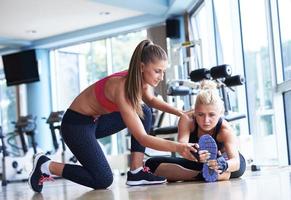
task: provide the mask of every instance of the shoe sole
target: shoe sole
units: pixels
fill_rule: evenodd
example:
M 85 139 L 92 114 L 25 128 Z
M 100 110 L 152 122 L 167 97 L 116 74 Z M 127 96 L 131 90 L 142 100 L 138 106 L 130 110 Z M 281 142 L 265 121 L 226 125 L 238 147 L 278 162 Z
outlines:
M 207 150 L 210 154 L 210 156 L 209 160 L 213 160 L 217 158 L 217 151 L 218 153 L 217 145 L 215 141 L 211 136 L 207 134 L 200 137 L 199 142 L 199 150 Z M 203 165 L 202 174 L 206 182 L 213 182 L 217 180 L 218 178 L 218 173 L 214 170 L 209 168 L 209 167 L 206 162 Z
M 44 155 L 43 153 L 38 153 L 34 155 L 36 156 L 35 157 L 33 163 L 33 168 L 30 174 L 29 175 L 28 183 L 31 189 L 34 191 L 34 189 L 32 187 L 31 182 L 31 178 L 34 173 L 36 169 L 37 163 L 40 158 L 40 157 Z
M 133 186 L 146 185 L 153 185 L 162 184 L 167 182 L 167 180 L 161 181 L 151 181 L 142 180 L 138 181 L 128 181 L 125 183 L 129 186 Z

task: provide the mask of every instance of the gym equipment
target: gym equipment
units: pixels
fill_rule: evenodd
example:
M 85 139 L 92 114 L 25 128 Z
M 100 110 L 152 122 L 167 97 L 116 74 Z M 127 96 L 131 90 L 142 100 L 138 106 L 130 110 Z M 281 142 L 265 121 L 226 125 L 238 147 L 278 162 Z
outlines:
M 24 133 L 29 136 L 31 137 L 31 142 L 33 149 L 35 155 L 37 153 L 36 146 L 35 137 L 36 121 L 36 117 L 31 116 L 33 115 L 28 115 L 26 116 L 20 116 L 17 122 L 13 122 L 11 123 L 15 124 L 16 132 L 19 134 L 23 152 L 25 155 L 28 151 L 27 143 L 25 141 L 25 137 Z
M 190 75 L 191 81 L 196 82 L 200 81 L 204 79 L 210 79 L 211 77 L 210 72 L 209 70 L 205 68 L 200 68 L 202 69 L 198 69 L 191 72 Z
M 172 80 L 167 83 L 167 95 L 172 96 L 183 96 L 192 95 L 196 93 L 199 88 L 199 84 L 196 83 L 189 80 Z
M 243 77 L 240 75 L 236 75 L 234 76 L 228 77 L 225 79 L 223 83 L 228 87 L 236 86 L 241 85 L 243 85 L 245 81 Z
M 5 161 L 5 157 L 8 156 L 8 152 L 7 154 L 5 143 L 4 140 L 4 136 L 2 131 L 2 127 L 0 125 L 0 138 L 1 140 L 0 153 L 2 152 L 2 175 L 1 173 L 2 178 L 1 176 L 2 182 L 2 186 L 6 186 L 7 185 L 6 176 Z
M 219 65 L 211 68 L 210 70 L 210 74 L 212 78 L 213 79 L 217 79 L 221 78 L 230 77 L 232 73 L 232 70 L 230 66 L 225 64 L 221 65 Z
M 7 140 L 10 145 L 14 151 L 19 150 L 23 151 L 21 153 L 13 152 L 8 151 L 8 148 L 5 143 L 5 137 L 2 131 L 2 127 L 0 130 L 0 135 L 2 144 L 1 149 L 3 155 L 2 162 L 2 186 L 6 186 L 8 183 L 17 182 L 28 181 L 29 174 L 32 169 L 33 165 L 32 166 L 33 157 L 37 152 L 37 145 L 35 141 L 36 118 L 31 115 L 25 116 L 20 116 L 17 122 L 13 122 L 15 125 L 15 132 L 8 137 Z M 21 147 L 11 143 L 11 139 L 17 139 L 19 135 Z M 32 148 L 28 146 L 29 137 Z
M 47 155 L 53 160 L 59 161 L 65 163 L 69 162 L 73 163 L 77 163 L 77 159 L 76 158 L 71 152 L 66 149 L 66 146 L 63 140 L 60 136 L 61 136 L 60 123 L 61 123 L 64 112 L 65 111 L 58 111 L 54 112 L 51 112 L 48 118 L 44 118 L 42 119 L 46 119 L 46 123 L 49 124 L 50 131 L 51 131 L 53 145 L 55 150 L 46 152 L 46 156 Z M 58 141 L 58 138 L 61 143 L 62 148 L 61 149 Z M 59 133 L 59 137 L 57 136 L 57 132 Z
M 231 77 L 232 71 L 231 67 L 229 66 L 230 65 L 225 64 L 221 65 L 215 66 L 210 69 L 203 68 L 194 70 L 191 72 L 190 73 L 190 77 L 191 81 L 196 82 L 202 81 L 204 79 L 212 79 L 214 80 L 223 78 L 227 78 Z
M 234 91 L 231 87 L 242 85 L 243 85 L 245 81 L 243 77 L 240 75 L 231 76 L 232 72 L 231 66 L 225 64 L 221 65 L 220 65 L 213 67 L 209 70 L 204 68 L 200 69 L 194 70 L 190 73 L 190 77 L 191 81 L 196 82 L 197 82 L 201 81 L 205 79 L 210 79 L 215 80 L 219 83 L 219 88 L 222 99 L 224 103 L 225 110 L 224 117 L 227 121 L 233 121 L 247 117 L 243 114 L 232 113 L 229 98 L 229 90 Z

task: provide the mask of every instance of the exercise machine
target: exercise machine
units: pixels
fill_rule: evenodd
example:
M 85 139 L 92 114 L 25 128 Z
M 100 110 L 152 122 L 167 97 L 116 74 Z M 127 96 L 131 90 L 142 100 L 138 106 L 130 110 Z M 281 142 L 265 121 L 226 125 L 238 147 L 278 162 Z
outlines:
M 37 144 L 35 140 L 36 118 L 31 115 L 26 116 L 20 116 L 17 122 L 13 122 L 15 125 L 15 131 L 10 134 L 7 134 L 5 139 L 3 132 L 1 127 L 0 131 L 0 135 L 2 146 L 1 144 L 2 160 L 2 186 L 6 186 L 8 183 L 17 182 L 27 181 L 33 166 L 33 157 L 37 152 Z M 11 151 L 8 151 L 9 147 L 11 147 Z M 6 140 L 9 146 L 6 146 Z M 20 146 L 14 143 L 20 143 Z M 12 139 L 14 142 L 13 144 Z M 19 140 L 19 142 L 16 141 Z
M 220 90 L 220 94 L 224 103 L 225 112 L 224 115 L 225 120 L 230 121 L 228 122 L 233 121 L 245 118 L 246 116 L 247 115 L 243 114 L 232 112 L 231 107 L 229 96 L 229 92 L 235 90 L 231 88 L 233 87 L 243 85 L 245 81 L 243 77 L 240 75 L 236 75 L 232 76 L 232 70 L 230 66 L 225 64 L 221 65 L 220 65 L 213 67 L 210 69 L 203 68 L 195 70 L 190 73 L 190 77 L 191 81 L 195 82 L 199 82 L 205 79 L 208 80 L 213 80 L 217 82 L 219 86 L 218 89 Z

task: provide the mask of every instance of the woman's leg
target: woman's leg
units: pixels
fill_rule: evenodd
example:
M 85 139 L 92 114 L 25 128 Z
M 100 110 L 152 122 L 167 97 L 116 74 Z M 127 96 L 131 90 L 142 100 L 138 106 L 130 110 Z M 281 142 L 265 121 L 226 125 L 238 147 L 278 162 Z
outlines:
M 145 147 L 143 146 L 131 135 L 131 167 L 130 165 L 131 170 L 137 169 L 143 165 L 143 161 L 144 157 Z M 145 118 L 141 119 L 142 122 L 146 133 L 149 133 L 152 125 L 152 113 L 151 108 L 144 104 L 142 108 L 143 109 L 144 117 Z
M 116 112 L 104 115 L 103 115 L 99 117 L 96 123 L 97 127 L 96 128 L 96 138 L 102 138 L 113 134 L 125 128 L 127 128 L 126 127 L 120 113 L 119 112 Z M 131 156 L 130 169 L 133 170 L 138 168 L 142 166 L 143 162 L 145 147 L 143 147 L 131 134 Z M 152 112 L 150 108 L 146 105 L 144 103 L 143 107 L 144 119 L 141 119 L 143 125 L 146 132 L 149 133 L 150 130 L 152 125 Z
M 243 175 L 246 169 L 246 163 L 245 159 L 241 153 L 239 153 L 240 165 L 240 166 L 239 170 L 238 170 L 234 172 L 227 172 L 227 171 L 223 173 L 218 175 L 218 180 L 229 180 L 231 178 L 237 178 Z M 222 155 L 226 158 L 227 158 L 227 155 L 225 154 Z
M 130 170 L 127 174 L 127 184 L 130 185 L 156 184 L 164 183 L 167 180 L 163 177 L 159 177 L 147 172 L 146 170 L 142 168 L 145 148 L 131 135 L 131 151 Z M 102 115 L 96 122 L 97 127 L 96 128 L 96 138 L 99 138 L 107 136 L 117 132 L 125 128 L 126 127 L 119 112 Z M 149 107 L 143 104 L 144 119 L 141 119 L 144 126 L 145 131 L 148 133 L 150 131 L 151 125 L 152 113 Z
M 37 192 L 41 192 L 43 179 L 43 175 L 47 174 L 44 178 L 51 174 L 60 175 L 65 178 L 79 184 L 96 189 L 103 189 L 109 187 L 113 181 L 113 176 L 110 168 L 101 148 L 96 140 L 95 133 L 96 124 L 94 124 L 92 117 L 82 115 L 71 110 L 67 110 L 63 118 L 61 129 L 61 133 L 65 143 L 76 157 L 82 166 L 78 165 L 75 165 L 59 163 L 54 162 L 44 155 L 38 156 L 34 162 L 34 168 L 29 178 L 29 182 L 33 190 Z
M 145 162 L 145 166 L 149 167 L 152 172 L 157 175 L 166 177 L 168 181 L 185 181 L 196 180 L 202 169 L 203 165 L 202 163 L 199 163 L 184 159 L 185 158 L 167 157 L 166 157 L 159 156 L 150 158 Z
M 64 124 L 62 127 L 62 131 L 66 130 L 65 131 L 69 134 L 63 134 L 63 138 L 65 142 L 71 151 L 76 157 L 82 166 L 76 165 L 65 164 L 62 175 L 65 178 L 82 185 L 90 187 L 94 189 L 100 189 L 109 187 L 112 183 L 113 177 L 110 167 L 100 146 L 95 137 L 95 124 L 87 125 L 70 125 Z
M 131 135 L 131 151 L 130 170 L 127 175 L 127 184 L 130 185 L 154 184 L 164 183 L 167 180 L 163 177 L 159 177 L 147 172 L 146 170 L 142 168 L 145 148 Z M 107 136 L 117 132 L 125 128 L 126 127 L 119 112 L 111 113 L 106 115 L 102 115 L 96 122 L 96 138 L 99 138 Z M 141 120 L 143 124 L 145 131 L 149 133 L 151 126 L 152 114 L 151 110 L 148 106 L 144 105 L 143 106 L 144 118 Z

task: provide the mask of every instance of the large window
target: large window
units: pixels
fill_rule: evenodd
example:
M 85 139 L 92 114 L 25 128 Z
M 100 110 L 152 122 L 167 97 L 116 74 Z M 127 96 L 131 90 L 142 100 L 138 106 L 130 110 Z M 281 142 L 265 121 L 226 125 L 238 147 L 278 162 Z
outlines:
M 279 17 L 280 21 L 281 45 L 282 50 L 283 66 L 284 77 L 285 81 L 290 80 L 291 80 L 291 36 L 290 21 L 291 15 L 290 11 L 291 5 L 291 0 L 279 0 L 278 3 Z
M 249 0 L 240 0 L 241 16 L 242 32 L 244 51 L 244 57 L 246 76 L 247 93 L 249 110 L 249 120 L 251 132 L 253 136 L 255 156 L 255 161 L 262 164 L 266 163 L 277 164 L 278 156 L 276 149 L 277 144 L 274 126 L 274 121 L 272 77 L 272 72 L 270 54 L 270 39 L 267 17 L 270 14 L 265 0 L 259 0 L 255 1 Z M 264 148 L 266 147 L 273 147 L 271 148 Z
M 286 133 L 287 142 L 289 157 L 289 164 L 291 164 L 291 127 L 290 123 L 291 115 L 290 103 L 291 97 L 291 29 L 289 28 L 290 24 L 289 19 L 291 16 L 289 9 L 291 6 L 291 1 L 289 0 L 280 0 L 276 1 L 278 9 L 279 21 L 281 49 L 282 57 L 281 55 L 282 61 L 282 71 L 283 79 L 281 76 L 277 82 L 281 84 L 279 86 L 279 90 L 283 96 L 285 104 L 284 105 L 285 111 L 286 125 L 287 135 Z
M 121 35 L 113 38 L 111 39 L 112 59 L 112 64 L 113 72 L 119 71 L 123 70 L 128 69 L 131 56 L 136 46 L 141 40 L 146 38 L 146 31 L 142 32 L 140 36 L 138 36 L 138 38 L 136 33 L 130 33 L 125 35 Z
M 240 75 L 244 77 L 244 74 L 242 58 L 242 52 L 240 47 L 241 45 L 241 35 L 239 29 L 239 21 L 238 6 L 236 1 L 230 0 L 214 0 L 214 11 L 215 33 L 218 64 L 227 64 L 231 66 L 232 70 L 232 75 Z M 229 89 L 231 111 L 235 112 L 235 115 L 247 115 L 247 110 L 245 92 L 245 86 L 239 86 L 231 88 L 235 90 L 235 92 L 231 92 Z M 245 117 L 245 119 L 239 120 L 232 123 L 237 135 L 244 135 L 244 136 L 249 134 L 247 120 Z
M 12 124 L 12 122 L 17 120 L 17 104 L 16 99 L 17 101 L 16 91 L 16 87 L 14 86 L 7 87 L 6 82 L 6 80 L 4 76 L 4 72 L 2 67 L 2 63 L 0 60 L 0 108 L 1 106 L 0 113 L 0 124 L 2 128 L 3 134 L 6 135 L 10 132 L 14 131 L 14 124 Z
M 208 12 L 212 6 L 210 2 L 211 1 L 205 1 L 203 5 L 199 8 L 199 12 L 195 12 L 191 19 L 193 27 L 192 26 L 193 32 L 193 39 L 196 41 L 200 41 L 200 45 L 195 46 L 200 49 L 199 50 L 194 52 L 198 54 L 203 54 L 197 56 L 200 60 L 200 62 L 196 62 L 200 65 L 193 67 L 196 68 L 210 68 L 216 65 L 216 59 L 214 41 L 214 33 L 212 17 L 211 12 Z

